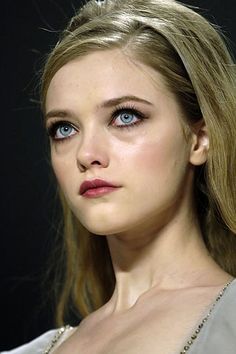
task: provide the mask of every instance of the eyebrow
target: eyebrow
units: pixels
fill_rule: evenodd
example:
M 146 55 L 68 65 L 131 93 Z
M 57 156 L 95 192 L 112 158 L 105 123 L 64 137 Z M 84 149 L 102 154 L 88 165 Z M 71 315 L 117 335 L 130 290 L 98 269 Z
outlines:
M 108 101 L 105 101 L 99 105 L 98 104 L 98 108 L 105 108 L 114 106 L 122 103 L 128 101 L 134 101 L 144 103 L 150 105 L 152 105 L 152 103 L 146 100 L 133 95 L 127 95 L 125 96 L 124 96 L 107 100 Z
M 146 100 L 133 95 L 125 95 L 127 96 L 123 96 L 115 98 L 110 99 L 103 102 L 95 107 L 98 109 L 103 108 L 107 108 L 115 106 L 127 101 L 134 101 L 142 103 L 149 105 L 153 105 L 152 103 Z M 50 111 L 45 115 L 45 120 L 46 120 L 53 117 L 67 118 L 72 116 L 73 115 L 70 111 L 66 110 L 59 110 L 55 109 Z
M 58 117 L 63 118 L 67 118 L 73 115 L 69 112 L 70 111 L 64 110 L 54 109 L 45 114 L 45 120 L 50 119 L 48 118 Z

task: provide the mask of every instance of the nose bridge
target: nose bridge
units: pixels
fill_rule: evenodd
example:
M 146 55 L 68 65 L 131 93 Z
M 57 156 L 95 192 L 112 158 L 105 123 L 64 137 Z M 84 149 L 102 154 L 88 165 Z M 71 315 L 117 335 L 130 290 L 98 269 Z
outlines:
M 93 149 L 97 150 L 95 149 L 99 148 L 101 137 L 101 136 L 103 133 L 101 127 L 91 122 L 82 128 L 80 135 L 80 141 L 79 150 L 92 151 Z
M 89 124 L 83 128 L 80 134 L 80 141 L 78 145 L 77 152 L 77 158 L 78 164 L 87 168 L 91 165 L 95 164 L 103 166 L 106 166 L 108 162 L 108 157 L 107 152 L 105 134 L 104 130 L 100 127 L 94 124 Z

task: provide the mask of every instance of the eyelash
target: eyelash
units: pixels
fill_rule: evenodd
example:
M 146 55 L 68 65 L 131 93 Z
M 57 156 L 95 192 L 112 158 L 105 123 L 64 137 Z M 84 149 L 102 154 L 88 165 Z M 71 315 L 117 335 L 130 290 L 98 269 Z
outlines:
M 134 115 L 138 119 L 136 122 L 122 125 L 112 125 L 112 127 L 122 129 L 131 129 L 140 124 L 144 122 L 144 120 L 148 118 L 145 114 L 139 111 L 134 105 L 129 105 L 131 106 L 119 106 L 114 109 L 111 114 L 112 119 L 111 122 L 116 118 L 123 113 L 126 113 Z M 77 128 L 71 123 L 67 121 L 55 121 L 57 122 L 52 122 L 47 129 L 47 133 L 49 137 L 53 140 L 57 142 L 63 142 L 63 141 L 68 139 L 74 135 L 74 133 L 70 136 L 63 138 L 56 138 L 56 133 L 59 128 L 63 126 L 67 126 L 72 128 L 77 131 Z
M 129 105 L 131 106 L 119 106 L 115 108 L 112 112 L 111 117 L 112 115 L 112 121 L 116 118 L 121 114 L 125 112 L 129 114 L 132 114 L 138 118 L 138 121 L 134 122 L 136 123 L 132 123 L 125 125 L 120 125 L 115 126 L 116 128 L 123 129 L 129 129 L 140 124 L 141 123 L 143 123 L 144 119 L 147 119 L 147 116 L 136 108 L 134 105 Z
M 61 127 L 66 126 L 73 128 L 75 130 L 77 130 L 75 126 L 71 123 L 67 121 L 61 120 L 59 121 L 51 122 L 49 126 L 46 128 L 48 136 L 53 140 L 57 142 L 63 142 L 63 141 L 68 139 L 72 136 L 70 136 L 63 138 L 55 138 L 57 130 Z

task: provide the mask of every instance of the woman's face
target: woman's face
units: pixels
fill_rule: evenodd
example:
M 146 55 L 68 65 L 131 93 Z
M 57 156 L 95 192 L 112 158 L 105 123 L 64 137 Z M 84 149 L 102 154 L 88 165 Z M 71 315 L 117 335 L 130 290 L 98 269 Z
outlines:
M 182 119 L 182 112 L 173 94 L 166 88 L 161 75 L 146 65 L 130 60 L 119 49 L 105 51 L 99 51 L 67 63 L 54 76 L 50 84 L 46 99 L 46 124 L 51 136 L 51 156 L 53 168 L 59 183 L 72 210 L 84 226 L 93 233 L 107 235 L 146 232 L 160 228 L 180 210 L 188 198 L 191 190 L 193 170 L 189 162 L 190 148 L 185 139 L 181 123 Z M 81 183 L 101 179 L 113 184 L 118 188 L 89 189 L 85 194 L 80 194 Z M 185 204 L 185 208 L 190 206 Z

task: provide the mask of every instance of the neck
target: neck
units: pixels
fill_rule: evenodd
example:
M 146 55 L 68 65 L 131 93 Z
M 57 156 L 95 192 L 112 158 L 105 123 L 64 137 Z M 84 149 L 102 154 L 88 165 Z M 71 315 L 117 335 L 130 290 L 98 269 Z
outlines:
M 203 286 L 209 283 L 213 272 L 220 281 L 224 273 L 209 255 L 202 238 L 200 227 L 196 222 L 197 218 L 192 215 L 181 219 L 179 215 L 170 222 L 158 229 L 150 231 L 147 238 L 147 234 L 145 231 L 145 238 L 140 229 L 131 234 L 115 235 L 107 237 L 116 278 L 116 287 L 110 302 L 112 308 L 112 312 L 119 312 L 127 309 L 133 306 L 139 299 L 147 294 L 151 291 L 157 291 L 161 289 L 174 289 L 183 288 L 191 286 Z

